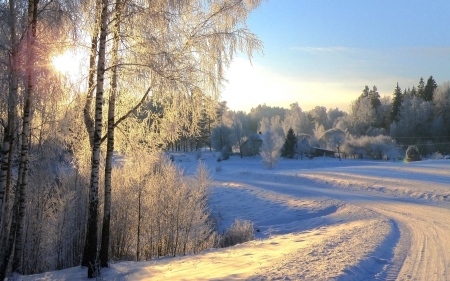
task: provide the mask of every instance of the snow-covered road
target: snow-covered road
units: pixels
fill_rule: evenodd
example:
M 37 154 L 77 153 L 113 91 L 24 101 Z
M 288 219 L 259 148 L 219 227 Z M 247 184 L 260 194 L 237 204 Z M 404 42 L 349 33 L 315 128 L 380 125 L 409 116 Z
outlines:
M 415 203 L 389 202 L 372 202 L 364 206 L 395 220 L 400 226 L 400 239 L 395 252 L 395 267 L 394 274 L 399 269 L 398 275 L 392 274 L 388 280 L 407 280 L 450 280 L 450 250 L 448 247 L 450 240 L 450 210 L 439 207 L 422 205 Z
M 440 162 L 409 166 L 399 163 L 372 167 L 360 166 L 319 170 L 299 170 L 282 173 L 274 173 L 254 174 L 241 179 L 241 184 L 245 186 L 291 196 L 298 196 L 300 192 L 308 197 L 323 196 L 336 199 L 351 205 L 376 212 L 391 220 L 395 225 L 397 234 L 391 235 L 394 240 L 391 258 L 381 272 L 368 273 L 364 278 L 371 279 L 392 280 L 450 280 L 450 250 L 447 246 L 450 241 L 450 212 L 448 200 L 448 195 L 450 191 L 450 174 L 449 165 L 444 165 Z M 340 279 L 348 280 L 353 279 L 351 274 L 342 274 Z

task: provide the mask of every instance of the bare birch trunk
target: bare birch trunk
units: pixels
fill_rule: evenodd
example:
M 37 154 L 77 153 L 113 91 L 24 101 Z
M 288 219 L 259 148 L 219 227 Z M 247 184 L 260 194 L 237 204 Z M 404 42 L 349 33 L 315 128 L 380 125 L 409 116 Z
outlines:
M 91 39 L 91 46 L 89 64 L 88 85 L 88 89 L 87 96 L 85 104 L 83 111 L 84 119 L 85 126 L 89 136 L 90 148 L 93 149 L 94 139 L 94 122 L 91 116 L 91 109 L 93 97 L 94 87 L 95 89 L 94 78 L 96 72 L 95 69 L 95 64 L 96 60 L 98 43 L 99 27 L 100 19 L 98 15 L 98 10 L 101 9 L 101 3 L 97 0 L 95 3 L 96 14 L 95 15 L 95 23 L 94 27 L 95 29 Z
M 11 188 L 11 181 L 12 161 L 14 134 L 14 130 L 17 112 L 16 111 L 17 97 L 18 81 L 16 69 L 17 57 L 17 50 L 16 27 L 15 0 L 9 0 L 10 16 L 10 22 L 11 44 L 12 50 L 10 60 L 10 79 L 8 103 L 8 109 L 7 122 L 5 129 L 4 138 L 2 148 L 0 164 L 0 224 L 2 227 L 0 230 L 1 245 L 0 243 L 0 258 L 3 257 L 6 247 L 9 225 L 9 214 L 8 206 Z
M 141 187 L 139 187 L 138 200 L 138 218 L 137 225 L 137 229 L 136 252 L 136 261 L 139 261 L 140 257 L 140 239 L 141 217 L 142 219 L 141 212 L 141 198 L 142 192 Z
M 31 110 L 34 87 L 34 71 L 35 53 L 34 48 L 36 35 L 37 21 L 37 7 L 39 0 L 29 0 L 28 5 L 28 16 L 29 28 L 32 28 L 27 33 L 27 50 L 28 54 L 27 59 L 27 77 L 26 96 L 23 116 L 23 120 L 21 138 L 21 149 L 19 165 L 19 177 L 17 187 L 19 189 L 18 200 L 18 211 L 18 217 L 14 254 L 12 269 L 13 273 L 23 273 L 22 262 L 24 235 L 24 228 L 26 201 L 26 189 L 28 184 L 29 146 L 30 127 L 31 117 Z
M 118 60 L 118 56 L 120 25 L 121 5 L 121 1 L 117 0 L 115 10 L 113 30 L 113 36 L 112 57 L 111 61 L 112 69 L 112 74 L 108 114 L 107 148 L 105 170 L 104 206 L 104 211 L 102 229 L 102 235 L 100 253 L 100 257 L 101 267 L 108 267 L 109 254 L 110 230 L 111 197 L 112 182 L 111 178 L 112 174 L 112 161 L 114 149 L 114 139 L 115 117 L 115 101 L 117 92 Z
M 82 263 L 82 265 L 88 267 L 88 278 L 95 278 L 97 267 L 96 263 L 97 261 L 98 232 L 98 212 L 99 196 L 98 191 L 99 183 L 100 151 L 102 128 L 102 115 L 104 83 L 106 43 L 107 31 L 107 10 L 108 0 L 102 0 L 102 4 L 101 21 L 98 62 L 97 71 L 97 86 L 96 97 L 95 118 L 94 137 L 91 160 L 91 173 L 90 186 L 89 205 L 86 238 Z

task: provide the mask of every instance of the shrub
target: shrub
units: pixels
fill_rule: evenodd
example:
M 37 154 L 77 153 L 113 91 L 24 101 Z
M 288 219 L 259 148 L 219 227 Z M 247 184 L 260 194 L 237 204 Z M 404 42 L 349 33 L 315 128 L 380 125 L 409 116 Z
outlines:
M 412 145 L 413 146 L 408 146 L 407 150 L 406 151 L 406 156 L 405 160 L 408 162 L 416 161 L 420 161 L 421 159 L 419 151 L 417 147 Z
M 191 253 L 197 253 L 215 245 L 213 229 L 209 216 L 208 202 L 210 181 L 208 170 L 204 164 L 200 163 L 194 177 L 185 176 L 183 171 L 175 164 L 159 154 L 139 155 L 127 162 L 113 173 L 113 180 L 117 187 L 112 194 L 112 203 L 114 207 L 111 211 L 111 234 L 110 243 L 112 259 L 117 260 L 133 259 L 138 260 L 146 260 L 154 257 L 184 255 Z
M 438 152 L 434 152 L 430 157 L 430 159 L 442 159 L 443 157 L 443 155 L 442 154 Z
M 221 246 L 223 247 L 227 247 L 242 243 L 253 240 L 255 236 L 254 231 L 253 223 L 249 221 L 245 220 L 240 220 L 236 219 L 232 226 L 226 231 L 222 239 Z
M 224 160 L 228 160 L 230 156 L 230 151 L 228 147 L 226 146 L 224 146 L 221 151 L 222 153 L 222 159 Z

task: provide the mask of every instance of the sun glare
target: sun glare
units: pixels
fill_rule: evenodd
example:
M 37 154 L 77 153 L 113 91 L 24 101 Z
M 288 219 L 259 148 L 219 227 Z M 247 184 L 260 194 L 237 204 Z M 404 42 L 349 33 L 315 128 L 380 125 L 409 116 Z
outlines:
M 76 54 L 72 51 L 67 51 L 65 52 L 52 58 L 52 64 L 55 70 L 56 70 L 62 74 L 70 77 L 71 78 L 79 77 L 81 72 L 81 56 Z

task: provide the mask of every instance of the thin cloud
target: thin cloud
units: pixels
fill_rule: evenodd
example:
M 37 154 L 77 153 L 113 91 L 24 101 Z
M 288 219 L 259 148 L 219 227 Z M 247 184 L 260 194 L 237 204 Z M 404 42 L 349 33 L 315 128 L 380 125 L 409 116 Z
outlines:
M 383 48 L 378 49 L 368 48 L 354 48 L 339 46 L 335 46 L 333 47 L 291 47 L 288 49 L 297 51 L 313 53 L 351 53 L 366 53 L 391 54 L 401 54 L 410 55 L 412 54 L 424 56 L 431 56 L 450 55 L 450 47 L 419 47 L 411 46 L 405 47 Z
M 357 49 L 339 46 L 335 46 L 337 47 L 292 47 L 288 48 L 291 50 L 295 50 L 305 52 L 312 52 L 321 53 L 325 52 L 327 53 L 346 52 L 353 52 Z
M 450 47 L 404 47 L 400 48 L 397 48 L 397 51 L 401 52 L 401 53 L 418 55 L 423 56 L 441 56 L 450 55 Z

